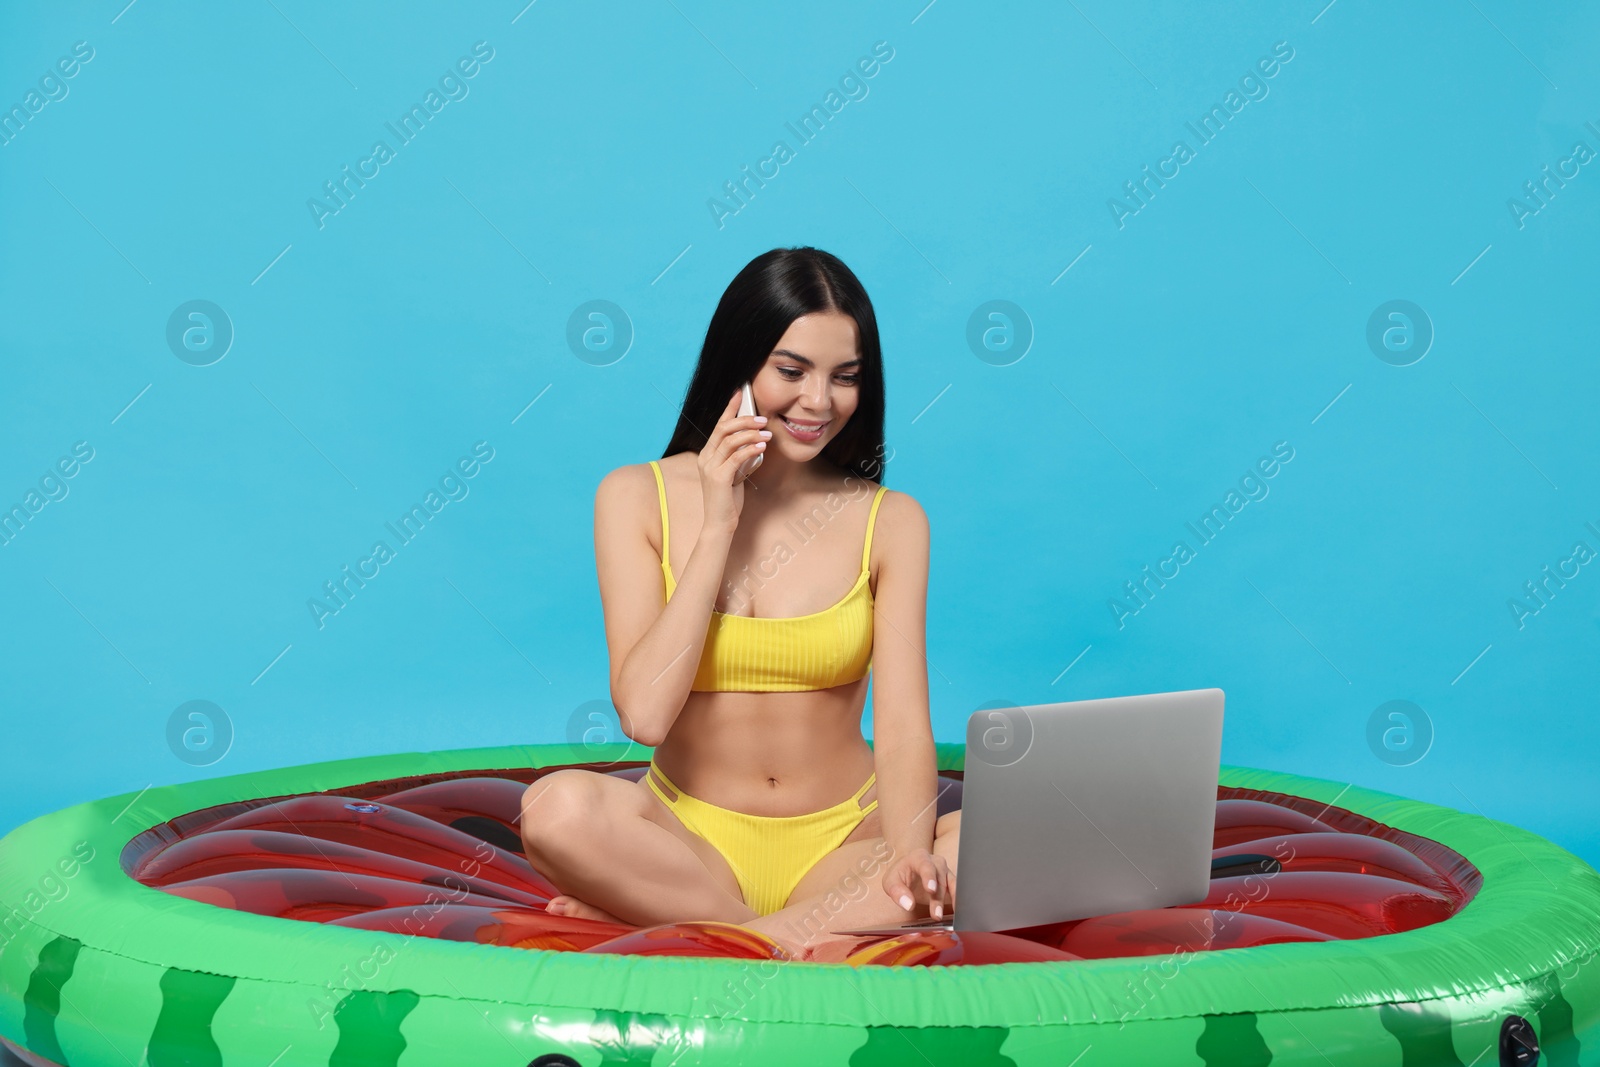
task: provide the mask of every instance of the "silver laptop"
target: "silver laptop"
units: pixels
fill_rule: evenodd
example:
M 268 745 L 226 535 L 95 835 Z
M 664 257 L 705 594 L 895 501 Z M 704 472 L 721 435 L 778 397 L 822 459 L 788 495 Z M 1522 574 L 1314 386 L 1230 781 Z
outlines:
M 921 930 L 1007 930 L 1125 911 L 1199 902 L 1209 892 L 1224 696 L 1222 689 L 1214 688 L 977 711 L 968 719 L 957 880 L 959 907 L 944 916 L 837 933 L 884 934 Z

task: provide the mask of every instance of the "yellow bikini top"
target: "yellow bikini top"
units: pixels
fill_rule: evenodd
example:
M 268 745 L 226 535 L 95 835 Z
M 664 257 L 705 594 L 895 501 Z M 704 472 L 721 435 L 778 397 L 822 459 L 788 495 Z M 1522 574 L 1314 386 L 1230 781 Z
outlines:
M 866 676 L 872 665 L 873 631 L 873 598 L 869 583 L 868 561 L 877 511 L 886 487 L 878 487 L 869 514 L 860 574 L 851 590 L 831 607 L 808 615 L 784 618 L 754 617 L 711 611 L 703 653 L 690 691 L 811 691 L 844 684 Z M 662 518 L 662 563 L 668 601 L 677 585 L 670 566 L 666 493 L 659 463 L 652 459 Z

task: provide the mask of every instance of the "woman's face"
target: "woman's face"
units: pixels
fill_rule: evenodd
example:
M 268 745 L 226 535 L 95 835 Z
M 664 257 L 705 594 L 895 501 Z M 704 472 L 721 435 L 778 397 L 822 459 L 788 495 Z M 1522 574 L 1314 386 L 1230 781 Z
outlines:
M 838 311 L 802 315 L 793 321 L 751 383 L 758 413 L 769 417 L 767 428 L 773 432 L 770 446 L 785 458 L 801 463 L 814 457 L 838 434 L 858 406 L 861 368 L 855 319 Z

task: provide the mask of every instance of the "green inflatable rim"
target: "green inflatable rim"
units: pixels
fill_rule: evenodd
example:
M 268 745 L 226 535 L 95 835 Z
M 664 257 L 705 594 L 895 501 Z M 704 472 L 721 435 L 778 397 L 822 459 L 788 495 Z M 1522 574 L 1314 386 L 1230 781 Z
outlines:
M 417 938 L 257 916 L 183 899 L 139 884 L 124 874 L 117 861 L 125 842 L 149 827 L 203 807 L 246 799 L 329 790 L 386 778 L 432 773 L 646 759 L 650 751 L 634 744 L 514 746 L 375 756 L 236 775 L 105 798 L 37 818 L 0 839 L 0 912 L 45 932 L 151 965 L 316 987 L 335 981 L 383 939 L 408 942 L 368 988 L 409 989 L 420 996 L 538 1007 L 658 1013 L 680 1017 L 709 1017 L 708 1003 L 730 982 L 747 981 L 755 968 L 774 995 L 754 997 L 739 1013 L 744 1020 L 847 1026 L 1023 1026 L 1117 1020 L 1128 1012 L 1127 987 L 1162 957 L 956 967 L 882 968 L 804 963 L 770 966 L 757 961 L 536 951 Z M 1566 850 L 1517 826 L 1335 781 L 1224 765 L 1221 785 L 1282 792 L 1343 808 L 1456 849 L 1483 873 L 1477 896 L 1448 921 L 1397 934 L 1350 941 L 1284 944 L 1186 955 L 1183 980 L 1138 1011 L 1141 1019 L 1184 1018 L 1219 1012 L 1265 1013 L 1471 996 L 1537 978 L 1600 952 L 1600 873 Z M 95 852 L 71 877 L 67 894 L 36 909 L 40 882 L 81 840 Z M 940 769 L 962 769 L 964 745 L 939 744 Z

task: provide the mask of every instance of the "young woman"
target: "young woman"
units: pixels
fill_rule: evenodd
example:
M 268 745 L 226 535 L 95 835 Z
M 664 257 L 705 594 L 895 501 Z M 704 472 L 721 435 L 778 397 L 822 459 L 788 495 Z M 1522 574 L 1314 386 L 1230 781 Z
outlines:
M 562 890 L 549 912 L 642 924 L 718 919 L 755 928 L 794 950 L 840 938 L 833 931 L 943 913 L 954 905 L 959 810 L 935 818 L 936 762 L 928 705 L 924 633 L 929 537 L 926 516 L 914 499 L 870 481 L 883 469 L 884 382 L 875 312 L 857 277 L 834 255 L 803 247 L 769 251 L 750 262 L 726 289 L 712 318 L 675 430 L 661 460 L 617 468 L 601 481 L 595 499 L 595 545 L 615 704 L 627 736 L 656 750 L 648 773 L 637 782 L 581 769 L 553 771 L 524 794 L 521 832 L 529 861 Z M 863 740 L 861 722 L 869 671 L 874 679 L 874 746 Z M 751 383 L 757 416 L 736 415 L 744 382 Z M 763 462 L 746 480 L 738 470 L 759 455 Z

